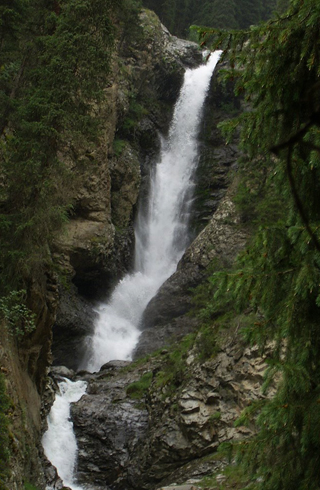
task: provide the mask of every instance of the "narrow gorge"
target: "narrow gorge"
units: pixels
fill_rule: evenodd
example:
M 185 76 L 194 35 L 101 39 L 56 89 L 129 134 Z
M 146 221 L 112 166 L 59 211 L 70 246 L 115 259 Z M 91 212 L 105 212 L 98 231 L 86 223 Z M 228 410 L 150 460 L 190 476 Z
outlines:
M 56 233 L 51 249 L 52 266 L 42 277 L 30 278 L 29 307 L 38 313 L 36 330 L 17 347 L 3 329 L 0 354 L 3 372 L 8 374 L 8 392 L 13 401 L 13 450 L 8 490 L 23 490 L 25 480 L 44 490 L 154 490 L 173 484 L 188 484 L 190 489 L 215 472 L 220 475 L 226 461 L 216 455 L 221 443 L 249 435 L 250 429 L 234 428 L 234 422 L 246 405 L 259 397 L 265 365 L 257 350 L 248 348 L 239 337 L 238 328 L 243 319 L 232 319 L 225 330 L 220 325 L 204 326 L 200 316 L 189 314 L 194 308 L 194 288 L 204 283 L 213 263 L 222 268 L 230 265 L 247 240 L 248 231 L 233 201 L 239 152 L 236 143 L 226 145 L 217 126 L 219 122 L 241 111 L 241 103 L 233 94 L 233 87 L 218 80 L 219 64 L 211 77 L 220 53 L 203 54 L 197 44 L 173 37 L 150 10 L 142 10 L 136 31 L 122 34 L 118 40 L 110 77 L 101 103 L 92 105 L 92 111 L 104 122 L 98 144 L 89 146 L 84 142 L 70 140 L 59 148 L 59 156 L 74 173 L 75 181 L 69 190 L 73 200 L 73 210 L 61 233 Z

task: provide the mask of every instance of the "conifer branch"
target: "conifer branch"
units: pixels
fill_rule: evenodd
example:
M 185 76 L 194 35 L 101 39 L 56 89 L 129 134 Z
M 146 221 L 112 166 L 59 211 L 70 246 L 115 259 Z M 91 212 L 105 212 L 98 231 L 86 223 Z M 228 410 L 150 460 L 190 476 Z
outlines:
M 301 200 L 298 193 L 295 183 L 292 170 L 292 157 L 294 146 L 298 144 L 304 146 L 308 146 L 315 150 L 320 150 L 318 146 L 308 142 L 304 142 L 303 138 L 313 125 L 320 126 L 320 112 L 314 112 L 311 116 L 307 124 L 285 141 L 275 146 L 271 147 L 271 151 L 278 156 L 281 150 L 287 149 L 286 167 L 290 186 L 296 207 L 308 233 L 309 234 L 316 248 L 320 253 L 320 243 L 311 228 Z
M 320 244 L 317 238 L 311 228 L 301 200 L 298 193 L 293 175 L 292 168 L 292 164 L 293 142 L 288 147 L 288 151 L 286 163 L 288 178 L 293 197 L 298 211 L 308 233 L 311 238 L 314 245 L 320 253 Z

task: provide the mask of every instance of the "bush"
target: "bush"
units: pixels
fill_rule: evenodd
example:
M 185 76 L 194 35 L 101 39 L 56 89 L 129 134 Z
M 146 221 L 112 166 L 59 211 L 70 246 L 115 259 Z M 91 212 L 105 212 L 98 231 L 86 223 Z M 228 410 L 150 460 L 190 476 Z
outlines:
M 0 298 L 0 312 L 6 321 L 10 331 L 13 335 L 19 339 L 28 333 L 32 332 L 35 328 L 35 314 L 31 312 L 25 304 L 26 292 L 25 290 L 17 290 L 11 291 L 7 296 Z

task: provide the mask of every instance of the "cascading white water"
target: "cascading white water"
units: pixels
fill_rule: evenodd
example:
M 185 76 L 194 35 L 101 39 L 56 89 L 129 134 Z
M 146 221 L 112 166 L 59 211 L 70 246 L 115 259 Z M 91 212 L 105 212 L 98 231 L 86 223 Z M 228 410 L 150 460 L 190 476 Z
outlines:
M 60 394 L 57 394 L 49 415 L 47 420 L 48 424 L 48 430 L 43 434 L 42 443 L 45 454 L 51 463 L 57 468 L 59 476 L 63 481 L 65 486 L 69 486 L 73 490 L 83 490 L 83 488 L 77 485 L 74 481 L 74 475 L 77 456 L 77 444 L 73 429 L 73 425 L 70 419 L 70 404 L 79 400 L 86 390 L 86 382 L 81 380 L 74 382 L 67 379 L 59 383 Z
M 139 337 L 139 323 L 144 310 L 161 285 L 174 271 L 187 245 L 188 207 L 193 186 L 192 178 L 197 162 L 197 140 L 201 111 L 212 73 L 222 52 L 216 52 L 211 55 L 207 64 L 186 71 L 184 83 L 175 109 L 172 123 L 168 138 L 163 140 L 160 158 L 152 176 L 148 209 L 146 214 L 141 213 L 136 226 L 135 270 L 120 281 L 107 304 L 102 304 L 98 310 L 99 315 L 91 343 L 91 357 L 84 367 L 90 371 L 97 371 L 105 362 L 116 359 L 129 359 Z
M 188 221 L 189 207 L 193 186 L 192 177 L 197 164 L 197 140 L 201 111 L 212 73 L 222 52 L 216 52 L 211 55 L 207 64 L 195 69 L 186 71 L 184 83 L 176 106 L 170 131 L 167 139 L 163 139 L 160 157 L 151 177 L 148 209 L 141 209 L 135 228 L 136 247 L 134 272 L 123 278 L 116 287 L 107 304 L 102 304 L 99 308 L 99 316 L 91 343 L 91 356 L 82 367 L 92 372 L 99 370 L 104 363 L 115 359 L 122 360 L 129 359 L 140 335 L 139 322 L 148 303 L 165 280 L 174 272 L 187 244 L 188 238 Z M 59 384 L 61 393 L 57 396 L 48 418 L 48 430 L 43 437 L 44 452 L 57 470 L 64 483 L 73 490 L 85 490 L 75 483 L 74 474 L 77 447 L 70 420 L 70 403 L 78 400 L 85 392 L 85 383 L 66 381 Z

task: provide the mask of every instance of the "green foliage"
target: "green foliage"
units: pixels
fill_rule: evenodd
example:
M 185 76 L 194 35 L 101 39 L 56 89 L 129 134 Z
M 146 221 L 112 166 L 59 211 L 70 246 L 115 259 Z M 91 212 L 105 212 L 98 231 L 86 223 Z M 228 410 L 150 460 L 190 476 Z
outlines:
M 127 144 L 125 140 L 119 139 L 114 139 L 113 144 L 113 150 L 115 154 L 116 157 L 119 157 L 122 153 L 126 145 Z
M 101 128 L 101 123 L 96 108 L 105 95 L 104 90 L 108 83 L 109 72 L 115 37 L 123 33 L 123 39 L 136 34 L 139 24 L 140 1 L 136 0 L 62 0 L 2 0 L 0 7 L 1 18 L 0 25 L 1 50 L 0 57 L 0 152 L 1 175 L 0 198 L 0 264 L 1 276 L 0 289 L 4 292 L 24 287 L 25 279 L 31 271 L 34 276 L 50 263 L 50 245 L 55 234 L 68 219 L 72 206 L 72 192 L 78 168 L 72 168 L 63 161 L 62 153 L 71 154 L 76 166 L 81 164 L 77 157 L 78 147 L 83 152 L 96 146 Z
M 144 397 L 146 395 L 147 391 L 151 384 L 152 380 L 152 372 L 148 372 L 148 373 L 143 374 L 139 381 L 131 383 L 128 387 L 127 386 L 126 393 L 133 399 L 140 399 Z
M 24 484 L 25 490 L 38 490 L 38 488 L 32 484 L 28 482 L 25 482 Z
M 277 391 L 274 397 L 260 405 L 254 405 L 245 412 L 239 423 L 256 423 L 259 430 L 257 436 L 239 445 L 238 456 L 244 469 L 254 476 L 256 490 L 318 490 L 320 478 L 319 406 L 320 394 L 320 333 L 319 329 L 320 301 L 319 287 L 320 281 L 320 137 L 319 126 L 320 102 L 318 98 L 320 41 L 320 4 L 315 0 L 291 0 L 289 11 L 273 20 L 247 31 L 202 31 L 203 39 L 215 37 L 214 47 L 225 46 L 230 68 L 224 72 L 224 79 L 233 79 L 236 83 L 236 93 L 241 94 L 248 105 L 248 110 L 237 118 L 222 125 L 228 139 L 236 129 L 240 131 L 241 146 L 246 158 L 241 163 L 242 181 L 238 196 L 238 205 L 246 219 L 255 221 L 255 232 L 246 249 L 239 257 L 233 269 L 214 273 L 211 278 L 211 314 L 228 309 L 236 314 L 248 311 L 256 314 L 243 331 L 248 340 L 263 346 L 272 341 L 274 347 L 269 357 L 264 389 L 277 379 Z
M 7 395 L 4 375 L 0 372 L 0 490 L 8 490 L 5 484 L 8 474 L 9 448 L 9 443 L 8 420 L 7 413 L 10 406 L 10 401 Z
M 20 290 L 18 291 L 11 291 L 7 296 L 0 298 L 0 313 L 5 320 L 10 332 L 18 339 L 21 339 L 24 335 L 32 332 L 36 328 L 35 323 L 35 316 L 25 304 L 26 298 L 26 290 Z
M 146 108 L 140 103 L 136 94 L 130 94 L 130 102 L 129 109 L 122 123 L 120 128 L 119 133 L 123 138 L 130 139 L 135 139 L 135 131 L 138 124 L 141 120 L 148 112 Z
M 219 346 L 217 338 L 217 328 L 213 325 L 209 324 L 201 328 L 196 341 L 196 345 L 199 358 L 202 362 L 214 356 L 219 350 Z
M 156 386 L 160 388 L 165 388 L 165 392 L 173 392 L 180 387 L 187 377 L 186 366 L 186 360 L 196 338 L 196 334 L 192 333 L 184 337 L 179 343 L 177 347 L 172 347 L 168 354 L 165 362 L 162 366 L 162 370 L 157 373 L 156 378 Z
M 121 0 L 115 4 L 110 0 L 73 0 L 58 2 L 54 0 L 4 0 L 0 6 L 1 17 L 0 30 L 1 42 L 0 65 L 0 153 L 1 175 L 0 200 L 0 250 L 1 290 L 6 291 L 23 286 L 25 276 L 32 270 L 33 274 L 49 261 L 49 247 L 53 236 L 66 220 L 72 207 L 71 197 L 76 171 L 70 169 L 59 156 L 59 151 L 69 148 L 77 160 L 75 147 L 90 148 L 96 144 L 100 129 L 100 121 L 93 107 L 104 97 L 103 91 L 108 82 L 109 70 L 115 35 L 115 18 L 119 19 L 121 25 L 136 25 L 140 2 Z

